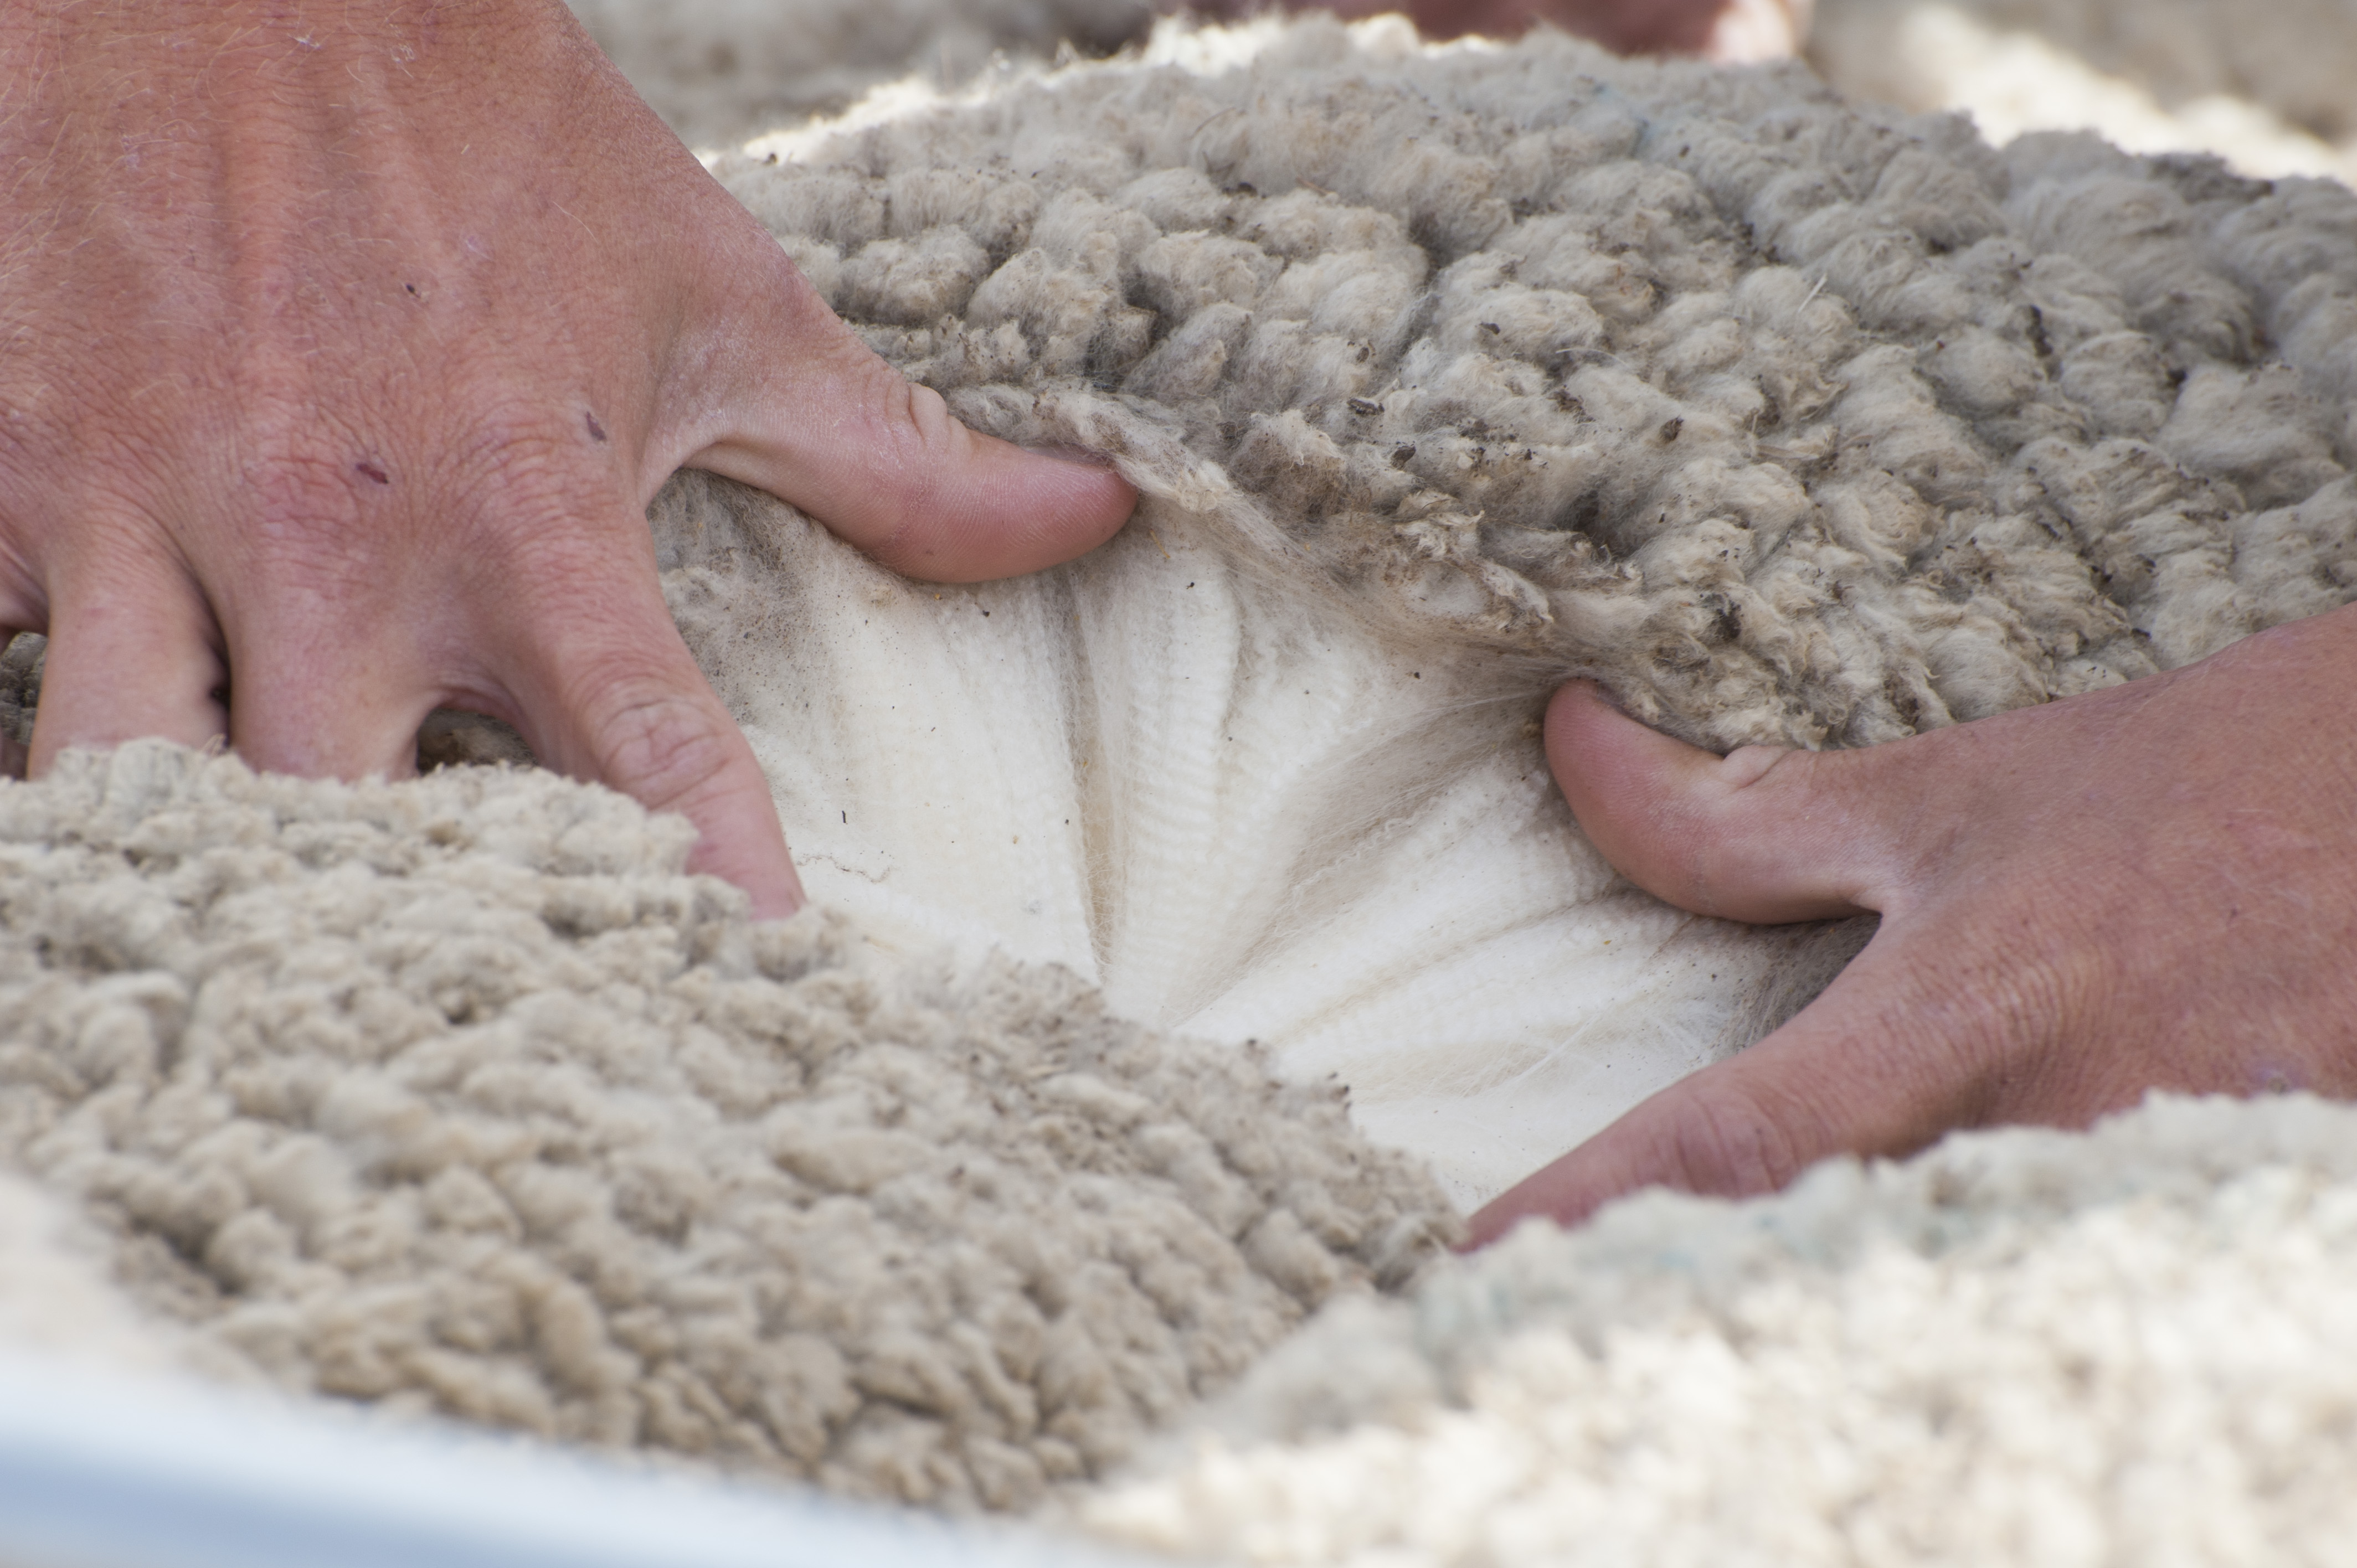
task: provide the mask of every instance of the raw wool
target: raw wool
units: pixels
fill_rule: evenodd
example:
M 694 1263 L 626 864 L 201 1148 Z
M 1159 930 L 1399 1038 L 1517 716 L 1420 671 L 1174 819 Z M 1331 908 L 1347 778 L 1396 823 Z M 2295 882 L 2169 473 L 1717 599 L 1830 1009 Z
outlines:
M 1165 39 L 1158 56 L 978 90 L 959 104 L 755 142 L 715 170 L 778 233 L 829 301 L 896 362 L 984 429 L 1111 451 L 1146 491 L 1266 548 L 1297 547 L 1406 636 L 1517 655 L 1533 687 L 1576 671 L 1600 675 L 1643 717 L 1709 744 L 1863 745 L 2190 661 L 2257 628 L 2341 603 L 2357 585 L 2357 197 L 2338 186 L 2242 184 L 2207 165 L 2132 159 L 2091 140 L 2037 139 L 2000 160 L 1957 121 L 1893 122 L 1845 107 L 1796 67 L 1743 72 L 1621 61 L 1555 35 L 1500 47 L 1419 48 L 1404 25 L 1321 22 Z
M 1080 1506 L 1086 1525 L 1125 1544 L 1254 1564 L 1756 1563 L 2337 1563 L 2357 1527 L 2357 1368 L 2346 1329 L 2357 1309 L 2357 1111 L 2300 1098 L 2251 1103 L 2160 1100 L 2082 1136 L 2026 1130 L 1960 1135 L 1907 1165 L 1827 1165 L 1781 1197 L 1734 1205 L 1652 1194 L 1617 1205 L 1577 1234 L 1535 1226 L 1428 1279 L 1410 1302 L 1337 1305 L 1269 1359 L 1191 1439 Z
M 1333 1087 L 1279 1088 L 1253 1053 L 1174 1041 L 1114 1020 L 1071 976 L 998 963 L 959 977 L 918 964 L 866 968 L 828 918 L 753 925 L 737 891 L 680 872 L 693 830 L 608 792 L 533 772 L 460 768 L 406 784 L 347 786 L 254 776 L 239 763 L 141 742 L 0 794 L 0 1150 L 112 1232 L 114 1274 L 144 1309 L 289 1388 L 584 1441 L 695 1455 L 869 1497 L 1017 1509 L 1124 1455 L 1146 1429 L 1229 1380 L 1328 1296 L 1406 1277 L 1454 1223 L 1426 1177 L 1353 1135 Z
M 2001 145 L 2031 129 L 2090 129 L 2133 152 L 2212 152 L 2249 176 L 2327 175 L 2357 181 L 2357 105 L 2347 86 L 2357 75 L 2357 6 L 2349 0 L 2272 0 L 2257 6 L 2228 0 L 1824 0 L 1808 53 L 1813 65 L 1844 92 L 1917 112 L 1969 112 L 1990 140 Z
M 937 588 L 899 579 L 775 502 L 722 480 L 685 475 L 656 507 L 656 542 L 673 615 L 765 768 L 808 890 L 897 952 L 1002 952 L 1065 967 L 1100 989 L 1114 1014 L 1200 1039 L 1265 1043 L 1283 1077 L 1348 1083 L 1353 1121 L 1373 1137 L 1425 1157 L 1458 1204 L 1486 1200 L 1655 1090 L 1754 1039 L 1828 981 L 1863 935 L 1853 927 L 1756 929 L 1684 915 L 1620 882 L 1579 833 L 1537 752 L 1534 705 L 1486 656 L 1403 648 L 1376 635 L 1303 572 L 1272 578 L 1185 513 L 1157 503 L 1092 558 L 1058 573 L 970 588 Z
M 1019 583 L 935 590 L 881 574 L 788 508 L 722 481 L 684 476 L 653 509 L 673 612 L 760 757 L 812 891 L 908 951 L 944 940 L 1071 966 L 1125 1016 L 1217 1040 L 1263 1040 L 1289 1077 L 1341 1076 L 1361 1127 L 1426 1156 L 1461 1204 L 1489 1197 L 1669 1081 L 1741 1047 L 1809 996 L 1865 932 L 1755 931 L 1676 915 L 1615 879 L 1551 788 L 1534 727 L 1544 692 L 1566 671 L 1595 671 L 1666 727 L 1706 740 L 1859 744 L 2186 661 L 2259 626 L 2341 603 L 2356 581 L 2357 489 L 2345 478 L 2357 202 L 2320 184 L 2266 188 L 2071 139 L 2026 143 L 2003 162 L 1952 120 L 1900 124 L 1846 109 L 1802 75 L 1620 63 L 1565 39 L 1426 50 L 1396 26 L 1310 23 L 1162 34 L 1145 58 L 979 88 L 952 102 L 895 91 L 849 117 L 715 159 L 715 167 L 870 340 L 985 429 L 1111 453 L 1148 498 L 1129 531 L 1090 560 Z
M 721 146 L 818 114 L 836 113 L 870 89 L 916 71 L 948 88 L 1014 60 L 1042 62 L 1073 51 L 1103 56 L 1144 37 L 1152 14 L 1145 0 L 566 0 L 593 38 L 651 104 L 693 146 Z

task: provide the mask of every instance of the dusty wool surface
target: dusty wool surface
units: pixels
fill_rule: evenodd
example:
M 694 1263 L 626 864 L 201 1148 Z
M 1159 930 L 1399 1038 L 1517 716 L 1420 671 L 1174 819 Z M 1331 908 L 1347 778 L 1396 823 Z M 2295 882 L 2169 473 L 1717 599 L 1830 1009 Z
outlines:
M 692 832 L 613 795 L 539 774 L 463 768 L 405 785 L 344 786 L 255 777 L 237 762 L 143 743 L 0 790 L 0 1139 L 14 1164 L 113 1234 L 113 1270 L 138 1306 L 287 1388 L 455 1415 L 571 1440 L 656 1447 L 909 1502 L 1018 1507 L 1124 1455 L 1146 1429 L 1225 1382 L 1336 1290 L 1401 1280 L 1452 1223 L 1426 1177 L 1351 1134 L 1333 1088 L 1280 1089 L 1252 1054 L 1176 1042 L 1114 1020 L 1069 976 L 996 964 L 973 973 L 861 968 L 829 919 L 750 925 L 733 889 L 679 872 Z
M 1080 53 L 1101 56 L 1143 38 L 1153 16 L 1146 0 L 566 0 L 571 10 L 640 93 L 692 146 L 725 146 L 780 125 L 840 111 L 871 89 L 914 76 L 942 87 L 962 86 L 985 70 L 1039 64 Z
M 1958 1136 L 1907 1165 L 1828 1165 L 1776 1199 L 1728 1205 L 1654 1194 L 1619 1205 L 1576 1235 L 1528 1227 L 1497 1248 L 1433 1276 L 1410 1300 L 1336 1307 L 1268 1359 L 1195 1436 L 1081 1507 L 1089 1525 L 1126 1543 L 1252 1564 L 1485 1565 L 1546 1563 L 1875 1564 L 2335 1563 L 2357 1528 L 2357 1112 L 2297 1098 L 2256 1104 L 2163 1100 L 2083 1135 L 2022 1131 Z

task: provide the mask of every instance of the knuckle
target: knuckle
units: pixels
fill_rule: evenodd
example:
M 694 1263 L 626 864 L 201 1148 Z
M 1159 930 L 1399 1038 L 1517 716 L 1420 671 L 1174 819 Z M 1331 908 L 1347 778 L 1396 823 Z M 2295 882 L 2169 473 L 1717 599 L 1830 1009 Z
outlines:
M 736 757 L 733 729 L 697 695 L 639 674 L 593 682 L 587 704 L 589 757 L 600 778 L 655 810 L 683 810 L 712 793 L 725 780 Z
M 1786 1127 L 1747 1097 L 1709 1094 L 1696 1097 L 1670 1128 L 1665 1164 L 1682 1188 L 1697 1193 L 1743 1197 L 1777 1190 L 1789 1184 L 1809 1163 Z

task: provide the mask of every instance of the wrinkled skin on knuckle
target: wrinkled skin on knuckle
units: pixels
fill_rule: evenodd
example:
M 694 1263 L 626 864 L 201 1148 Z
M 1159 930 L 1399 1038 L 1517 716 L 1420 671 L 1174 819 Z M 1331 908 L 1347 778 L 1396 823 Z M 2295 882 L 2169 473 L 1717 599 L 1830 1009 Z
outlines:
M 972 454 L 973 435 L 951 415 L 943 398 L 931 389 L 909 382 L 879 360 L 856 366 L 859 401 L 865 411 L 857 440 L 866 446 L 866 516 L 851 521 L 872 556 L 892 568 L 922 578 L 934 560 L 954 548 L 959 498 L 951 488 Z
M 1713 1089 L 1696 1090 L 1658 1136 L 1658 1164 L 1671 1185 L 1687 1192 L 1721 1196 L 1746 1196 L 1779 1190 L 1797 1176 L 1809 1163 L 1786 1128 L 1749 1097 Z
M 601 680 L 593 671 L 577 689 L 587 737 L 588 755 L 582 759 L 600 779 L 628 791 L 653 810 L 688 811 L 717 791 L 736 759 L 732 729 L 708 699 L 640 672 Z

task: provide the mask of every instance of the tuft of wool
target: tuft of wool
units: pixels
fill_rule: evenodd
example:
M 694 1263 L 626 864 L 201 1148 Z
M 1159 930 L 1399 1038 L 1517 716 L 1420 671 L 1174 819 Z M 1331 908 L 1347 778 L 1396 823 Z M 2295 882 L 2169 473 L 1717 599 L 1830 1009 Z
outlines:
M 2337 1563 L 2357 1526 L 2357 1370 L 2345 1327 L 2357 1309 L 2357 1110 L 2296 1097 L 2255 1103 L 2159 1099 L 2083 1136 L 2028 1130 L 1960 1135 L 1906 1165 L 1830 1164 L 1778 1197 L 1732 1205 L 1656 1194 L 1622 1202 L 1576 1234 L 1529 1225 L 1495 1249 L 1434 1273 L 1409 1301 L 1337 1305 L 1274 1355 L 1186 1441 L 1079 1508 L 1086 1524 L 1123 1543 L 1252 1564 L 1770 1563 Z
M 967 972 L 864 964 L 837 922 L 749 923 L 735 889 L 680 872 L 693 830 L 608 792 L 533 772 L 463 768 L 405 784 L 350 786 L 255 776 L 238 762 L 146 743 L 64 759 L 44 782 L 0 789 L 0 1150 L 110 1231 L 115 1277 L 144 1310 L 285 1387 L 580 1441 L 695 1455 L 866 1496 L 950 1506 L 1022 1507 L 1124 1456 L 1146 1431 L 1229 1380 L 1328 1297 L 1405 1278 L 1454 1223 L 1428 1178 L 1352 1133 L 1334 1088 L 1277 1086 L 1254 1053 L 1173 1040 L 1115 1020 L 1071 976 L 996 962 Z

